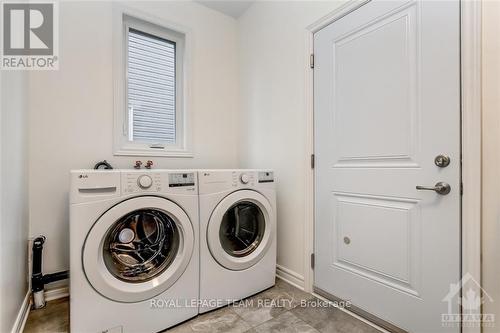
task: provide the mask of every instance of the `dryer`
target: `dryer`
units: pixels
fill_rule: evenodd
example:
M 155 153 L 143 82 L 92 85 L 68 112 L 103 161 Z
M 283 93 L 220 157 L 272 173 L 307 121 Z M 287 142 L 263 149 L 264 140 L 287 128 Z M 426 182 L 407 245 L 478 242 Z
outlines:
M 111 333 L 140 332 L 156 332 L 167 328 L 197 315 L 199 276 L 199 229 L 197 172 L 193 171 L 151 170 L 76 170 L 71 172 L 70 209 L 70 327 L 72 332 L 107 332 Z
M 200 314 L 252 295 L 275 285 L 276 261 L 276 200 L 274 174 L 272 170 L 199 170 L 200 241 Z

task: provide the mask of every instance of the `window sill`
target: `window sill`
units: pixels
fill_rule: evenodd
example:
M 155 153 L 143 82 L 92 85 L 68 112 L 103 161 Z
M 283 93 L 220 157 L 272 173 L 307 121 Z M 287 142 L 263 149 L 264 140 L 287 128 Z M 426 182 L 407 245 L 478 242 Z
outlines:
M 194 154 L 190 151 L 184 150 L 137 150 L 125 149 L 115 150 L 114 153 L 115 156 L 141 156 L 164 157 L 168 157 L 189 158 L 193 158 Z

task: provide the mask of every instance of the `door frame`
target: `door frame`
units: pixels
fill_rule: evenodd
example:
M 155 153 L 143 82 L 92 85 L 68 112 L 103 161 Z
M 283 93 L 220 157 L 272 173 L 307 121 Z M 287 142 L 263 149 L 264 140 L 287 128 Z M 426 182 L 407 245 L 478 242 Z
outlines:
M 481 145 L 482 141 L 481 112 L 481 45 L 482 23 L 481 16 L 482 6 L 481 1 L 476 0 L 470 1 L 460 0 L 461 52 L 461 142 L 462 165 L 461 174 L 463 189 L 461 208 L 461 271 L 462 275 L 469 272 L 477 281 L 481 281 L 481 174 L 482 152 Z M 314 33 L 371 1 L 372 0 L 349 0 L 337 9 L 309 25 L 306 29 L 306 54 L 304 55 L 306 64 L 306 115 L 305 119 L 307 147 L 306 154 L 305 180 L 306 192 L 305 200 L 304 249 L 304 289 L 309 292 L 313 292 L 314 275 L 311 256 L 314 252 L 314 169 L 310 163 L 310 158 L 314 153 L 314 105 L 313 70 L 311 65 L 311 56 L 314 51 Z M 462 328 L 464 333 L 480 332 L 480 328 Z M 478 286 L 475 291 L 480 295 L 481 291 Z

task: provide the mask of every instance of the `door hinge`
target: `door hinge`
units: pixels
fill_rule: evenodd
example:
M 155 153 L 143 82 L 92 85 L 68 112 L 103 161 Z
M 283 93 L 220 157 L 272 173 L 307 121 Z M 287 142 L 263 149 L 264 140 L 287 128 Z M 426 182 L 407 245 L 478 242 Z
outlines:
M 463 190 L 464 192 L 463 186 L 463 182 L 461 182 L 460 185 L 460 195 L 463 195 Z
M 315 61 L 314 56 L 314 54 L 311 54 L 310 57 L 310 68 L 313 69 L 314 67 L 314 59 Z
M 314 169 L 315 167 L 315 154 L 311 154 L 310 161 L 311 169 Z
M 311 253 L 311 257 L 310 259 L 311 265 L 311 269 L 313 269 L 314 271 L 315 265 L 315 257 L 314 253 Z

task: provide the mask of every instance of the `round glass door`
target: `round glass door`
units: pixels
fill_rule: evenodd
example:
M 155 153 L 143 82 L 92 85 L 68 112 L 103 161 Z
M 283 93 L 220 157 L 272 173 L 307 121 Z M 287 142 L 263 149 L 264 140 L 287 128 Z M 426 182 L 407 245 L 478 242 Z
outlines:
M 261 209 L 255 203 L 247 201 L 242 201 L 233 205 L 227 210 L 222 219 L 219 232 L 219 236 L 222 247 L 229 255 L 236 257 L 241 257 L 246 256 L 253 252 L 259 245 L 263 238 L 265 230 L 265 219 Z
M 111 227 L 104 238 L 103 256 L 106 267 L 114 277 L 126 282 L 141 282 L 148 281 L 159 275 L 169 267 L 178 252 L 180 235 L 174 220 L 162 211 L 154 209 L 139 209 L 123 216 Z
M 258 192 L 244 189 L 236 191 L 223 198 L 212 212 L 207 228 L 207 241 L 210 252 L 215 260 L 224 267 L 231 270 L 244 270 L 254 265 L 263 258 L 274 241 L 276 217 L 268 199 Z
M 83 246 L 82 262 L 84 271 L 88 281 L 96 291 L 105 297 L 120 302 L 140 302 L 156 296 L 168 289 L 178 280 L 185 271 L 191 259 L 194 249 L 195 236 L 193 227 L 189 218 L 182 208 L 173 202 L 163 198 L 150 196 L 131 198 L 121 202 L 111 208 L 98 218 L 90 230 Z

